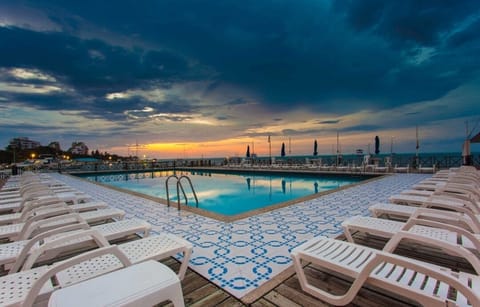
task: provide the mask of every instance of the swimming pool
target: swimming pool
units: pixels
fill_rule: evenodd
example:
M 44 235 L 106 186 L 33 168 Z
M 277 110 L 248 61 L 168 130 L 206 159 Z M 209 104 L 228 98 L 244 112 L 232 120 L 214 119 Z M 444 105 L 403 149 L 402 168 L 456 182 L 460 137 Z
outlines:
M 101 183 L 163 199 L 167 199 L 165 182 L 169 175 L 188 176 L 191 180 L 199 201 L 198 208 L 221 215 L 232 216 L 286 202 L 318 193 L 336 189 L 348 185 L 359 182 L 370 177 L 357 176 L 312 174 L 257 172 L 223 172 L 207 170 L 171 170 L 169 171 L 157 171 L 151 172 L 81 175 L 88 180 Z M 170 199 L 176 205 L 177 199 L 176 180 L 169 181 Z M 188 186 L 182 182 L 187 196 L 189 205 L 195 206 L 195 199 Z M 185 203 L 181 193 L 181 203 Z

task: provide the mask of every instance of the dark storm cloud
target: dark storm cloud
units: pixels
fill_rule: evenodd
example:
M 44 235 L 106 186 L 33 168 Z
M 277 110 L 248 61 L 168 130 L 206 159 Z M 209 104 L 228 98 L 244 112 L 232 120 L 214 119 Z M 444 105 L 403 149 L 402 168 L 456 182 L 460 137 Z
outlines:
M 467 27 L 462 31 L 460 31 L 451 36 L 448 41 L 449 47 L 453 48 L 466 47 L 475 47 L 478 51 L 478 33 L 480 33 L 480 18 L 475 22 L 473 22 Z
M 405 45 L 416 44 L 424 46 L 434 46 L 442 42 L 442 36 L 445 32 L 449 32 L 468 16 L 474 16 L 479 10 L 480 5 L 478 1 L 474 0 L 457 1 L 453 0 L 440 1 L 434 0 L 407 0 L 403 1 L 389 0 L 378 0 L 356 1 L 338 1 L 334 2 L 335 7 L 338 12 L 344 13 L 349 24 L 355 29 L 359 31 L 369 31 L 381 36 L 386 40 L 396 45 Z
M 15 28 L 0 28 L 0 41 L 5 43 L 2 48 L 2 55 L 0 62 L 1 67 L 12 67 L 35 68 L 51 74 L 85 94 L 100 95 L 109 92 L 143 85 L 148 81 L 157 79 L 166 82 L 181 79 L 184 74 L 191 74 L 184 59 L 168 52 L 158 51 L 147 51 L 139 49 L 131 50 L 119 47 L 112 46 L 98 40 L 82 40 L 64 33 L 43 33 Z
M 83 110 L 87 118 L 100 116 L 112 120 L 124 119 L 123 111 L 142 108 L 152 103 L 139 96 L 135 96 L 127 99 L 119 99 L 109 100 L 104 98 L 107 93 L 126 90 L 132 88 L 148 88 L 152 85 L 156 88 L 168 88 L 171 80 L 181 80 L 184 75 L 193 76 L 184 59 L 168 52 L 132 50 L 111 46 L 97 40 L 83 40 L 61 33 L 43 33 L 15 28 L 0 28 L 0 42 L 9 42 L 3 45 L 0 58 L 0 65 L 4 72 L 10 68 L 34 69 L 54 77 L 56 81 L 35 79 L 21 80 L 13 75 L 3 73 L 0 80 L 4 82 L 21 82 L 32 86 L 47 85 L 60 87 L 61 91 L 39 94 L 3 91 L 2 96 L 9 100 L 44 110 Z M 161 109 L 170 112 L 181 110 L 186 111 L 189 104 L 168 101 L 161 104 Z
M 0 66 L 5 67 L 35 68 L 52 75 L 59 80 L 70 86 L 84 95 L 103 95 L 110 92 L 119 91 L 140 86 L 144 86 L 153 80 L 160 80 L 165 83 L 182 79 L 184 75 L 192 76 L 192 71 L 185 59 L 169 52 L 135 49 L 127 49 L 110 45 L 98 40 L 82 40 L 64 33 L 44 33 L 15 28 L 0 28 L 0 41 L 4 42 L 1 53 Z
M 322 121 L 318 121 L 318 124 L 336 124 L 340 122 L 340 120 L 326 120 Z
M 480 1 L 311 1 L 307 0 L 285 1 L 228 0 L 220 1 L 159 1 L 155 0 L 111 2 L 50 0 L 41 2 L 29 1 L 24 3 L 44 12 L 63 32 L 36 32 L 11 28 L 0 28 L 0 41 L 10 43 L 1 51 L 0 66 L 34 67 L 50 73 L 77 93 L 78 101 L 85 101 L 85 107 L 113 118 L 121 115 L 122 110 L 140 109 L 144 106 L 159 107 L 137 97 L 126 100 L 105 101 L 102 97 L 107 93 L 141 87 L 147 90 L 151 85 L 197 80 L 209 80 L 205 93 L 213 93 L 226 84 L 248 91 L 269 110 L 282 111 L 304 107 L 318 111 L 345 114 L 367 109 L 372 110 L 387 109 L 424 100 L 435 100 L 472 79 L 480 70 L 480 54 L 479 22 L 474 20 L 479 13 Z M 188 109 L 193 108 L 193 102 L 179 99 L 160 107 L 174 110 L 173 104 L 186 104 Z M 239 94 L 237 99 L 230 99 L 229 104 L 247 103 L 250 99 Z M 93 29 L 106 30 L 98 36 L 88 32 Z M 130 39 L 122 45 L 122 38 Z M 97 39 L 81 39 L 86 36 Z

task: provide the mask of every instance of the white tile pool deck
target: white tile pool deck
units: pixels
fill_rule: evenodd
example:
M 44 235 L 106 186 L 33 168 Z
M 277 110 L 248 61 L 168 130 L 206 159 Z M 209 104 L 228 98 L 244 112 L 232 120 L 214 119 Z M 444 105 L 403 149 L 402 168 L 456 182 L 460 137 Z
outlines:
M 189 264 L 190 268 L 194 270 L 236 297 L 241 298 L 289 267 L 291 263 L 290 252 L 294 247 L 315 236 L 322 235 L 334 237 L 342 233 L 341 224 L 344 219 L 354 215 L 369 215 L 368 206 L 374 202 L 386 202 L 389 196 L 408 188 L 431 175 L 421 174 L 396 174 L 355 186 L 314 199 L 233 222 L 222 222 L 189 212 L 181 211 L 147 199 L 100 186 L 78 178 L 56 174 L 51 175 L 75 188 L 89 194 L 95 199 L 104 201 L 127 212 L 126 218 L 136 217 L 146 220 L 152 224 L 152 233 L 169 232 L 185 238 L 194 245 L 193 254 Z

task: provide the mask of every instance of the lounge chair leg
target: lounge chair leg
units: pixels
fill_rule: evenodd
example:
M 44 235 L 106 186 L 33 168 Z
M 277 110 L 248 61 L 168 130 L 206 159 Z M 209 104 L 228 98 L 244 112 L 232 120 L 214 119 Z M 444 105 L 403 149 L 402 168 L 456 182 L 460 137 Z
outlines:
M 349 228 L 344 226 L 343 225 L 344 234 L 348 242 L 350 242 L 354 243 L 354 240 L 351 233 Z
M 192 251 L 192 249 L 191 248 L 184 251 L 183 256 L 183 258 L 181 266 L 180 266 L 178 274 L 177 274 L 180 280 L 183 280 L 184 277 L 188 268 L 188 266 L 190 258 Z

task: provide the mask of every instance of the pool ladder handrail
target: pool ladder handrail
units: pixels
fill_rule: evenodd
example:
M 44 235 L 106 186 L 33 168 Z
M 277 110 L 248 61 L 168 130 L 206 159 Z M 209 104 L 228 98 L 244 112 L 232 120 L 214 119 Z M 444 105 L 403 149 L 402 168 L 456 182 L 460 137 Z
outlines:
M 188 205 L 188 199 L 186 195 L 185 191 L 181 182 L 182 179 L 186 179 L 188 181 L 196 202 L 196 206 L 198 209 L 198 199 L 194 188 L 190 178 L 187 176 L 183 175 L 179 177 L 176 175 L 170 175 L 167 179 L 165 183 L 166 187 L 167 202 L 167 206 L 170 207 L 169 188 L 168 181 L 172 178 L 176 178 L 177 180 L 176 184 L 177 190 L 178 211 L 179 209 L 180 211 L 180 195 L 179 191 L 181 190 L 185 199 L 185 205 Z

